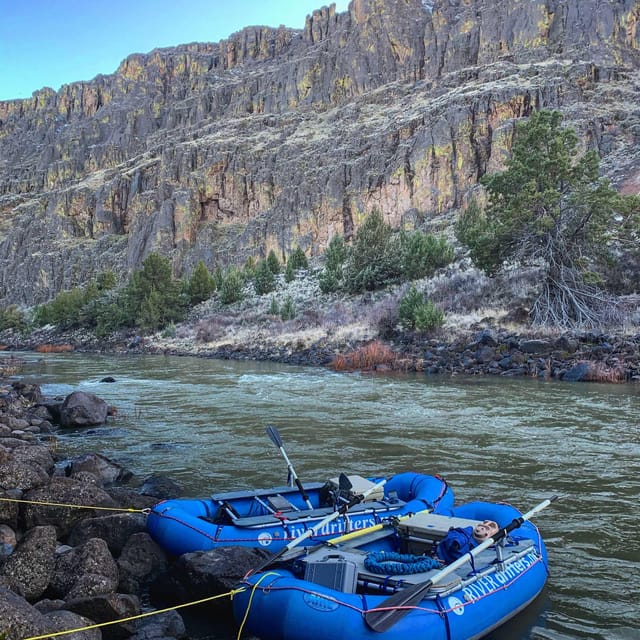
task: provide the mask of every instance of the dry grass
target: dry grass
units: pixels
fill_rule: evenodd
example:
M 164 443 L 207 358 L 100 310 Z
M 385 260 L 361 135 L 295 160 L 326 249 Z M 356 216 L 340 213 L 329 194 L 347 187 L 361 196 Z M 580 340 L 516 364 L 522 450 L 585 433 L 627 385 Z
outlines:
M 387 346 L 378 340 L 374 340 L 352 351 L 345 355 L 337 354 L 334 358 L 331 364 L 332 368 L 336 371 L 351 371 L 355 370 L 368 371 L 374 370 L 381 365 L 385 365 L 390 367 L 394 367 L 398 357 L 396 353 Z
M 621 383 L 625 382 L 625 374 L 623 368 L 619 366 L 614 367 L 610 367 L 601 362 L 581 361 L 588 366 L 588 372 L 584 379 L 585 381 L 607 383 Z
M 54 344 L 40 344 L 35 347 L 35 351 L 39 353 L 59 353 L 74 352 L 74 347 L 70 344 L 62 344 L 58 345 Z

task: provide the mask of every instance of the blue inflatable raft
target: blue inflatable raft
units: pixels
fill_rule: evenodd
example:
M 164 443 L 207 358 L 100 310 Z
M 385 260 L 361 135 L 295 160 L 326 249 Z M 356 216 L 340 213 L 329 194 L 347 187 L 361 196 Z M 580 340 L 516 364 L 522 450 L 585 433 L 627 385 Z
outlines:
M 365 492 L 382 479 L 366 479 L 359 476 L 347 476 L 352 487 L 348 495 L 341 495 L 337 480 L 324 483 L 309 483 L 303 485 L 312 507 L 311 510 L 296 487 L 284 486 L 258 490 L 221 493 L 200 499 L 176 499 L 160 502 L 152 508 L 147 518 L 147 530 L 155 541 L 171 554 L 177 555 L 198 550 L 206 550 L 221 546 L 237 545 L 263 548 L 277 552 L 358 494 Z M 389 478 L 383 487 L 377 488 L 361 503 L 349 508 L 347 512 L 328 523 L 305 541 L 306 545 L 317 544 L 347 532 L 386 522 L 392 517 L 429 509 L 437 512 L 450 509 L 453 504 L 453 493 L 441 477 L 407 472 Z
M 546 550 L 538 530 L 529 520 L 530 515 L 551 502 L 547 501 L 525 516 L 510 505 L 476 502 L 454 508 L 449 515 L 422 513 L 402 519 L 390 527 L 337 544 L 320 546 L 310 550 L 305 557 L 289 560 L 246 578 L 233 599 L 234 616 L 242 634 L 253 635 L 265 640 L 332 640 L 389 639 L 467 640 L 481 638 L 525 608 L 542 590 L 548 575 Z M 488 534 L 479 542 L 475 533 L 496 523 L 501 532 Z

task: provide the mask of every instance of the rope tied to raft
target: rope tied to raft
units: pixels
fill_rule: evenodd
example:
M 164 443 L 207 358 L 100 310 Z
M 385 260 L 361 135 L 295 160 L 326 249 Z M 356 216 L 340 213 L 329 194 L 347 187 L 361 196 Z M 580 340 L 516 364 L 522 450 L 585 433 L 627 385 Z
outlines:
M 366 557 L 364 563 L 366 569 L 373 573 L 385 575 L 402 575 L 420 573 L 441 567 L 441 563 L 436 559 L 426 556 L 418 556 L 410 554 L 402 554 L 395 552 L 380 551 L 369 553 Z

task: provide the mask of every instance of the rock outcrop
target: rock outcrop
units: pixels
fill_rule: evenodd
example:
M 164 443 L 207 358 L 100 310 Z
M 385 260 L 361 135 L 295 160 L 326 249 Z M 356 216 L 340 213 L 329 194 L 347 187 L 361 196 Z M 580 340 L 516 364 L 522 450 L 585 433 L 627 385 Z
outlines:
M 129 505 L 150 506 L 156 501 L 118 483 L 132 474 L 109 474 L 106 459 L 98 456 L 100 464 L 87 468 L 88 454 L 65 465 L 56 465 L 50 446 L 40 443 L 49 437 L 49 422 L 37 414 L 37 407 L 30 398 L 42 399 L 38 389 L 17 382 L 10 387 L 0 380 L 0 637 L 13 640 L 78 629 L 72 636 L 84 640 L 123 640 L 130 637 L 140 640 L 153 637 L 182 638 L 187 634 L 182 619 L 177 612 L 155 616 L 153 620 L 134 617 L 141 613 L 141 602 L 150 582 L 167 569 L 168 557 L 145 531 L 144 514 Z M 28 425 L 29 431 L 12 427 L 18 418 Z M 93 625 L 122 620 L 101 630 Z M 92 507 L 106 507 L 115 512 L 107 514 Z
M 601 152 L 606 173 L 623 189 L 637 193 L 640 182 L 640 108 L 637 96 L 640 79 L 640 2 L 604 0 L 352 0 L 348 12 L 337 14 L 334 5 L 313 12 L 303 30 L 250 27 L 218 43 L 193 44 L 129 56 L 112 75 L 35 92 L 31 99 L 0 102 L 0 303 L 37 304 L 110 268 L 123 279 L 153 249 L 171 257 L 176 275 L 188 274 L 199 258 L 212 267 L 266 254 L 272 248 L 285 255 L 298 243 L 310 254 L 319 253 L 336 231 L 350 237 L 368 211 L 380 207 L 389 222 L 441 229 L 466 202 L 483 173 L 500 167 L 510 146 L 513 120 L 541 107 L 561 109 L 586 145 Z

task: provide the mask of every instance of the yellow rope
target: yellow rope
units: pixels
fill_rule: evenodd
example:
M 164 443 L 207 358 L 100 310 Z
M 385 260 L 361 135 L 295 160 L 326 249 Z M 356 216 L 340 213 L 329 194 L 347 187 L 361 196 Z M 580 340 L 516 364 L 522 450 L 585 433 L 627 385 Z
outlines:
M 42 506 L 54 506 L 81 509 L 90 509 L 114 511 L 134 512 L 148 514 L 150 509 L 119 508 L 83 505 L 78 505 L 61 503 L 38 501 L 4 498 L 0 498 L 1 501 L 39 505 Z
M 175 610 L 186 607 L 200 604 L 217 599 L 228 596 L 232 597 L 237 593 L 244 591 L 244 587 L 225 593 L 195 601 L 178 605 L 164 609 L 152 611 L 121 619 L 91 625 L 79 628 L 32 637 L 23 639 L 24 640 L 43 640 L 72 633 L 86 631 L 115 624 L 119 624 Z
M 251 590 L 251 592 L 245 613 L 239 628 L 237 636 L 237 640 L 240 640 L 244 627 L 248 617 L 249 612 L 252 602 L 255 591 L 259 584 L 267 577 L 271 575 L 281 575 L 274 572 L 266 572 L 256 581 Z M 238 593 L 244 591 L 244 588 L 236 591 L 235 593 Z M 233 598 L 233 594 L 231 597 Z

